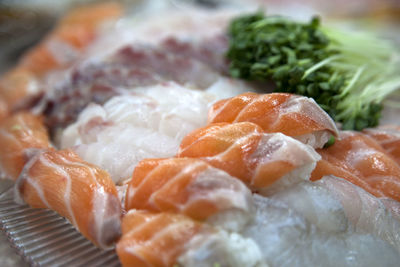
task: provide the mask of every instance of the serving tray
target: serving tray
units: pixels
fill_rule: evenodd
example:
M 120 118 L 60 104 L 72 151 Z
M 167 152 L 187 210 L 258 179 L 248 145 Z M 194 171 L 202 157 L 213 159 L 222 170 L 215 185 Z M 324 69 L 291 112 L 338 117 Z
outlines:
M 10 189 L 0 195 L 0 226 L 5 233 L 12 247 L 16 249 L 19 255 L 31 266 L 108 266 L 112 267 L 121 266 L 114 249 L 102 250 L 98 248 L 85 238 L 65 219 L 56 213 L 52 211 L 44 209 L 33 209 L 26 205 L 20 205 L 15 203 L 13 199 L 13 190 Z

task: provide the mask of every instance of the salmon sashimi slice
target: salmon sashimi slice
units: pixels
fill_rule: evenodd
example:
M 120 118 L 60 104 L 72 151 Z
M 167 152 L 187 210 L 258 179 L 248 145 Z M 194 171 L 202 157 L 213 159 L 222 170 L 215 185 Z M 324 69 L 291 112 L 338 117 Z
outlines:
M 0 97 L 0 122 L 5 118 L 8 116 L 9 116 L 9 109 L 8 105 L 4 99 Z
M 8 179 L 15 180 L 17 179 L 24 166 L 33 155 L 35 151 L 43 149 L 50 149 L 51 147 L 48 134 L 43 122 L 42 117 L 34 115 L 28 112 L 19 112 L 3 120 L 0 124 L 0 164 L 1 176 Z
M 254 210 L 252 204 L 252 198 L 250 190 L 239 180 L 233 177 L 221 170 L 213 167 L 202 160 L 190 158 L 171 158 L 169 159 L 146 159 L 140 162 L 136 167 L 134 171 L 133 176 L 129 183 L 125 200 L 125 206 L 126 210 L 135 209 L 140 209 L 152 211 L 167 211 L 183 214 L 197 220 L 206 220 L 214 224 L 223 225 L 227 228 L 239 229 L 251 218 L 251 214 Z
M 318 153 L 322 156 L 322 160 L 318 164 L 312 174 L 311 180 L 317 180 L 326 175 L 332 175 L 343 178 L 360 187 L 377 197 L 388 197 L 400 201 L 400 167 L 373 138 L 361 133 L 348 131 L 344 131 L 340 133 L 339 138 L 333 145 L 325 149 L 318 150 Z
M 101 169 L 80 159 L 79 156 L 70 150 L 65 150 L 57 151 L 51 150 L 36 154 L 25 166 L 21 174 L 16 182 L 16 200 L 20 202 L 25 202 L 35 208 L 47 208 L 55 211 L 66 218 L 88 239 L 98 246 L 103 248 L 109 246 L 120 237 L 121 205 L 117 195 L 117 191 L 108 173 Z
M 199 158 L 241 180 L 252 189 L 267 194 L 271 192 L 308 178 L 316 163 L 320 158 L 313 148 L 281 133 L 273 133 L 269 134 L 263 133 L 262 128 L 255 124 L 250 122 L 242 122 L 238 123 L 220 123 L 212 124 L 194 131 L 185 137 L 182 142 L 177 157 L 188 157 Z
M 85 48 L 96 39 L 98 26 L 105 21 L 117 18 L 122 12 L 122 8 L 119 4 L 110 2 L 111 3 L 100 3 L 78 8 L 72 11 L 64 17 L 50 34 L 40 43 L 25 54 L 18 63 L 16 67 L 5 74 L 0 80 L 0 96 L 7 102 L 9 110 L 14 110 L 29 107 L 35 104 L 42 94 L 43 89 L 40 83 L 41 79 L 49 72 L 53 70 L 67 67 L 76 60 Z
M 76 59 L 77 55 L 76 53 L 88 46 L 96 38 L 98 26 L 105 21 L 115 19 L 121 15 L 122 11 L 122 7 L 117 2 L 104 2 L 80 7 L 73 10 L 62 18 L 55 28 L 40 44 L 29 51 L 21 60 L 20 65 L 30 70 L 34 73 L 39 76 L 49 71 L 62 66 Z
M 311 98 L 295 95 L 283 93 L 260 94 L 254 93 L 245 93 L 237 96 L 219 101 L 209 110 L 208 119 L 209 123 L 227 122 L 231 123 L 247 121 L 252 122 L 260 126 L 265 132 L 269 133 L 280 132 L 286 135 L 290 136 L 314 147 L 319 148 L 323 147 L 332 135 L 337 137 L 338 131 L 334 122 L 326 112 Z
M 381 126 L 377 128 L 364 129 L 363 132 L 364 133 L 371 137 L 380 144 L 391 157 L 400 165 L 400 127 L 393 125 L 384 125 L 386 126 Z
M 162 267 L 183 266 L 187 267 L 212 266 L 219 264 L 219 266 L 241 267 L 245 266 L 252 267 L 266 267 L 267 265 L 263 262 L 259 248 L 252 239 L 244 237 L 237 233 L 229 233 L 226 231 L 194 220 L 183 215 L 166 212 L 157 213 L 141 210 L 130 210 L 124 217 L 122 223 L 122 236 L 116 247 L 116 251 L 123 266 L 138 267 Z
M 123 266 L 145 267 L 174 266 L 177 262 L 178 257 L 184 252 L 185 246 L 196 234 L 202 230 L 202 224 L 182 215 L 178 215 L 170 213 L 153 213 L 145 211 L 130 210 L 124 217 L 122 223 L 122 236 L 117 244 L 116 251 Z

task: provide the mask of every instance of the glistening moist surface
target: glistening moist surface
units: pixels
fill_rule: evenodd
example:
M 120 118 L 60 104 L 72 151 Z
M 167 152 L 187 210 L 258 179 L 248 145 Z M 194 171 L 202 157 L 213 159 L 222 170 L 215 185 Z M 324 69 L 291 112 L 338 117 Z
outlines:
M 54 73 L 47 81 L 49 86 L 55 85 L 56 91 L 49 91 L 44 103 L 49 124 L 55 129 L 73 122 L 61 135 L 61 147 L 74 147 L 77 153 L 87 161 L 97 164 L 110 172 L 115 183 L 119 184 L 129 177 L 136 163 L 144 157 L 165 157 L 174 155 L 182 137 L 189 131 L 204 125 L 208 108 L 214 101 L 251 90 L 249 85 L 222 77 L 226 66 L 220 57 L 226 47 L 226 40 L 221 34 L 226 17 L 215 18 L 207 14 L 196 16 L 192 13 L 179 16 L 163 17 L 138 25 L 135 31 L 128 32 L 129 26 L 94 45 L 91 54 L 71 69 L 61 73 Z M 364 266 L 391 266 L 400 261 L 398 251 L 398 237 L 389 228 L 394 225 L 390 212 L 383 208 L 378 209 L 388 222 L 382 225 L 371 223 L 370 228 L 361 227 L 365 221 L 357 221 L 352 226 L 353 211 L 363 210 L 363 218 L 375 218 L 375 211 L 362 208 L 348 208 L 324 189 L 306 182 L 281 191 L 268 199 L 256 196 L 254 200 L 258 208 L 253 223 L 241 232 L 258 242 L 263 251 L 264 260 L 272 266 L 315 265 L 338 265 L 337 259 L 342 259 L 341 266 L 350 265 L 361 262 Z M 0 219 L 20 252 L 24 253 L 26 260 L 31 263 L 81 265 L 95 264 L 111 266 L 119 264 L 114 252 L 98 250 L 81 236 L 63 219 L 51 212 L 12 205 L 7 198 L 0 201 Z M 304 205 L 296 201 L 297 196 L 305 191 L 307 200 Z M 376 225 L 385 230 L 386 238 L 376 235 Z M 337 188 L 337 195 L 352 196 Z M 122 48 L 115 40 L 125 44 Z M 307 212 L 302 211 L 306 205 Z
M 114 182 L 118 184 L 131 177 L 134 168 L 139 161 L 146 158 L 172 157 L 176 154 L 182 138 L 190 132 L 205 125 L 207 121 L 207 114 L 210 104 L 219 99 L 218 90 L 223 91 L 223 96 L 236 94 L 238 91 L 247 89 L 239 82 L 223 78 L 208 90 L 204 91 L 187 89 L 173 82 L 167 82 L 153 86 L 142 88 L 137 88 L 122 96 L 116 96 L 107 101 L 104 105 L 90 104 L 80 115 L 77 122 L 68 127 L 63 133 L 61 139 L 61 148 L 72 147 L 85 160 L 101 167 L 109 172 Z

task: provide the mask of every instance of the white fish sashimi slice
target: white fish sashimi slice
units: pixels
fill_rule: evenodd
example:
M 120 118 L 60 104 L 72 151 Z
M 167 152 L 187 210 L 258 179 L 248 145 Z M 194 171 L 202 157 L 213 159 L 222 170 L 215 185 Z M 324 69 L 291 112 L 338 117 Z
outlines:
M 190 267 L 210 267 L 208 266 L 235 267 L 249 266 L 258 267 L 268 267 L 268 265 L 263 261 L 259 247 L 251 238 L 246 238 L 236 233 L 229 233 L 223 230 L 220 230 L 211 234 L 200 234 L 194 237 L 187 245 L 186 251 L 178 258 L 178 262 L 183 266 Z
M 129 95 L 117 96 L 111 99 L 102 106 L 95 104 L 88 106 L 81 114 L 77 122 L 67 128 L 61 136 L 61 148 L 75 146 L 74 150 L 87 161 L 100 166 L 110 172 L 114 182 L 119 183 L 131 177 L 135 165 L 144 158 L 172 157 L 176 154 L 181 139 L 189 132 L 206 124 L 207 108 L 214 96 L 201 91 L 190 90 L 171 82 L 147 88 L 139 88 Z
M 256 194 L 254 198 L 257 211 L 254 222 L 248 226 L 242 233 L 245 237 L 252 238 L 260 248 L 264 259 L 269 266 L 387 266 L 394 266 L 400 261 L 400 255 L 390 244 L 370 234 L 364 234 L 347 231 L 342 233 L 328 232 L 322 231 L 309 222 L 299 213 L 289 208 L 287 205 L 280 201 L 263 197 Z
M 400 222 L 391 211 L 395 211 L 400 207 L 399 203 L 385 201 L 375 197 L 364 190 L 343 179 L 332 176 L 326 176 L 315 182 L 302 182 L 286 190 L 275 194 L 272 198 L 283 202 L 291 208 L 304 216 L 307 220 L 321 230 L 334 233 L 342 233 L 352 231 L 363 234 L 370 234 L 387 242 L 400 252 Z
M 388 208 L 385 204 L 389 201 L 382 200 L 372 195 L 361 188 L 356 186 L 345 180 L 331 176 L 327 176 L 316 182 L 329 189 L 340 202 L 344 209 L 346 216 L 355 228 L 355 232 L 366 233 L 370 233 L 381 238 L 394 246 L 400 254 L 400 222 L 398 219 L 396 212 L 400 207 L 400 203 L 391 202 L 391 204 Z
M 114 126 L 98 134 L 96 142 L 77 146 L 74 149 L 76 153 L 86 160 L 101 167 L 109 172 L 114 182 L 118 184 L 131 177 L 134 168 L 139 161 L 145 158 L 164 157 L 170 157 L 174 155 L 178 149 L 179 143 L 172 138 L 146 128 L 138 128 L 123 124 L 118 126 Z

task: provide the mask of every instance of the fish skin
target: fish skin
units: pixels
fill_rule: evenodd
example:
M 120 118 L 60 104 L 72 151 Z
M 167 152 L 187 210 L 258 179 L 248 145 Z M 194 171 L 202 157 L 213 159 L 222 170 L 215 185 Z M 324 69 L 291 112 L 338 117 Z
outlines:
M 49 150 L 37 154 L 26 164 L 21 174 L 16 182 L 15 190 L 15 194 L 17 202 L 24 202 L 34 208 L 47 208 L 55 211 L 62 216 L 67 218 L 85 237 L 101 248 L 106 248 L 113 244 L 120 236 L 120 222 L 122 214 L 121 204 L 118 198 L 115 186 L 107 172 L 97 167 L 82 160 L 72 150 L 63 150 L 59 151 Z

